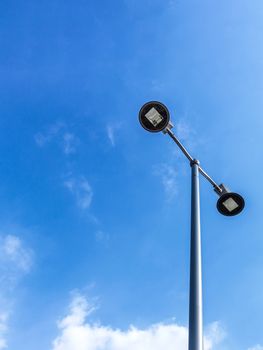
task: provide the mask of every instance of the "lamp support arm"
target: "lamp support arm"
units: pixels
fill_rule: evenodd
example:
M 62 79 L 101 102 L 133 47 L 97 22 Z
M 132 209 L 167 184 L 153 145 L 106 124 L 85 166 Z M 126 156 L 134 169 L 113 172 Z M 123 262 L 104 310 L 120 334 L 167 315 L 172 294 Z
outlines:
M 170 123 L 167 128 L 163 131 L 166 135 L 166 132 L 173 140 L 181 150 L 188 160 L 189 160 L 190 164 L 192 163 L 194 159 L 182 144 L 171 130 L 172 125 Z M 211 184 L 216 192 L 220 194 L 222 192 L 222 188 L 203 170 L 199 164 L 199 171 L 202 176 Z

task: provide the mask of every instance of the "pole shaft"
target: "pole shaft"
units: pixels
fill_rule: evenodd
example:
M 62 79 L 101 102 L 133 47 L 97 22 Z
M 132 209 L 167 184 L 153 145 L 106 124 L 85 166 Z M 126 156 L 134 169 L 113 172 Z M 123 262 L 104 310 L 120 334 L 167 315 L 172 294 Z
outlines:
M 202 274 L 201 251 L 201 241 L 200 218 L 200 206 L 199 183 L 199 165 L 198 161 L 194 160 L 191 162 L 192 172 L 192 182 L 191 205 L 191 227 L 190 260 L 190 289 L 189 312 L 189 350 L 203 350 L 203 334 L 202 299 Z

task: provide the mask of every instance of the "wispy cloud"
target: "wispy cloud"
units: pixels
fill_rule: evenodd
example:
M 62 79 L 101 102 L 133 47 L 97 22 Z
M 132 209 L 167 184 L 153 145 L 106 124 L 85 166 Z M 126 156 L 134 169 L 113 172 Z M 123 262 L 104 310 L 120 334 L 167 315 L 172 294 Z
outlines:
M 115 329 L 109 326 L 105 326 L 98 324 L 92 324 L 87 321 L 88 316 L 94 311 L 94 307 L 88 303 L 87 299 L 81 295 L 76 295 L 70 306 L 69 313 L 65 318 L 58 322 L 59 334 L 53 342 L 52 350 L 73 350 L 77 349 L 102 350 L 164 350 L 162 349 L 171 350 L 178 349 L 183 350 L 187 350 L 188 335 L 188 331 L 186 327 L 173 323 L 169 324 L 161 323 L 155 324 L 143 329 L 131 326 L 126 330 Z M 211 350 L 224 337 L 220 333 L 219 325 L 211 327 L 217 330 L 210 333 L 209 338 L 205 338 L 205 350 Z
M 8 318 L 9 316 L 7 312 L 3 312 L 1 313 L 0 314 L 0 349 L 4 349 L 7 348 L 7 343 L 6 336 L 8 329 Z
M 64 127 L 65 126 L 64 123 L 60 122 L 57 122 L 50 126 L 49 126 L 45 132 L 39 132 L 34 135 L 34 138 L 36 143 L 39 147 L 43 147 L 48 143 L 52 141 Z
M 8 235 L 0 238 L 0 250 L 1 260 L 4 260 L 4 263 L 9 265 L 11 264 L 18 270 L 25 273 L 29 272 L 31 268 L 32 264 L 33 255 L 30 249 L 25 247 L 23 243 L 19 237 L 12 235 Z
M 181 119 L 177 120 L 174 126 L 174 132 L 177 137 L 181 141 L 191 154 L 194 149 L 196 146 L 197 141 L 196 140 L 196 132 L 190 125 L 187 120 L 187 118 L 183 119 Z M 181 151 L 179 151 L 176 147 L 176 154 L 180 153 L 181 155 Z
M 167 200 L 170 201 L 174 198 L 178 191 L 177 180 L 177 173 L 174 168 L 174 167 L 169 164 L 162 163 L 154 166 L 153 171 L 154 175 L 159 176 L 164 189 L 165 195 Z
M 106 129 L 108 138 L 112 146 L 114 147 L 116 143 L 116 132 L 121 128 L 122 124 L 120 123 L 111 123 L 107 125 Z
M 191 137 L 192 134 L 194 133 L 192 128 L 190 126 L 186 121 L 179 120 L 175 125 L 175 128 L 176 134 L 180 140 L 189 141 Z
M 76 136 L 74 134 L 67 132 L 63 135 L 63 145 L 62 143 L 64 153 L 67 155 L 72 154 L 76 152 L 76 147 L 77 143 Z
M 0 300 L 0 349 L 3 349 L 7 347 L 7 343 L 6 339 L 8 330 L 8 324 L 11 312 L 12 312 L 12 296 L 16 289 L 18 283 L 24 275 L 30 272 L 33 264 L 33 251 L 25 245 L 25 243 L 18 236 L 12 235 L 0 235 L 0 279 L 1 283 Z
M 219 344 L 225 339 L 227 334 L 226 333 L 225 329 L 222 326 L 220 322 L 217 321 L 212 323 L 206 328 L 206 344 L 208 349 L 212 349 L 214 345 Z
M 19 236 L 9 234 L 5 235 L 1 234 L 0 237 L 0 258 L 1 270 L 0 268 L 1 275 L 6 274 L 16 274 L 18 278 L 18 276 L 22 274 L 23 275 L 27 273 L 31 270 L 33 263 L 34 255 L 33 250 L 26 246 L 26 245 Z
M 101 230 L 98 230 L 95 234 L 96 241 L 99 243 L 104 244 L 102 245 L 107 246 L 109 242 L 110 237 L 109 234 Z
M 248 349 L 249 350 L 263 350 L 263 346 L 259 345 L 257 345 L 253 347 Z
M 79 207 L 84 210 L 89 208 L 91 204 L 93 196 L 93 191 L 87 179 L 83 176 L 79 177 L 70 177 L 68 180 L 64 181 L 64 185 L 74 197 Z
M 62 151 L 65 155 L 69 155 L 75 153 L 78 142 L 78 140 L 74 133 L 68 131 L 68 127 L 65 123 L 59 122 L 57 122 L 46 128 L 47 129 L 43 132 L 39 132 L 34 135 L 34 138 L 36 143 L 39 147 L 43 147 L 52 142 L 56 141 L 62 150 Z

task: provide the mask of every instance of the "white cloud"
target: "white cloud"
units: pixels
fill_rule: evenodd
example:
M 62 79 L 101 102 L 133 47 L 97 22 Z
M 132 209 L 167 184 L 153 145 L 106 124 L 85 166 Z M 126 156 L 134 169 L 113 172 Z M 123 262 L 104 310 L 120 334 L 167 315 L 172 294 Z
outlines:
M 72 154 L 75 153 L 76 149 L 76 143 L 77 143 L 75 135 L 71 133 L 66 132 L 63 136 L 63 150 L 66 155 Z
M 6 334 L 8 330 L 8 325 L 7 327 L 8 321 L 8 316 L 7 312 L 4 312 L 0 313 L 0 349 L 4 349 L 7 348 Z
M 190 127 L 186 121 L 179 120 L 175 125 L 176 134 L 180 140 L 189 141 L 190 138 L 193 133 L 193 131 Z
M 127 330 L 113 329 L 112 327 L 89 323 L 87 319 L 90 314 L 94 309 L 87 301 L 85 297 L 78 295 L 74 298 L 70 308 L 69 315 L 57 323 L 60 333 L 53 342 L 52 350 L 125 350 L 172 350 L 176 349 L 181 350 L 187 350 L 188 336 L 188 332 L 187 327 L 181 326 L 174 323 L 170 324 L 159 323 L 144 329 L 140 329 L 131 325 Z M 212 350 L 214 346 L 221 338 L 219 325 L 211 327 L 217 330 L 209 334 L 209 339 L 205 339 L 205 350 Z
M 180 119 L 175 122 L 174 129 L 174 133 L 177 137 L 187 149 L 191 155 L 193 151 L 196 147 L 198 143 L 199 144 L 204 141 L 203 140 L 199 135 L 198 139 L 196 136 L 196 132 L 190 125 L 187 121 L 187 116 L 185 116 L 185 119 Z M 174 148 L 173 146 L 173 153 L 176 157 L 184 157 L 183 154 L 179 148 L 175 146 Z
M 249 350 L 263 350 L 263 346 L 259 345 L 257 345 L 253 347 L 248 349 Z
M 107 246 L 109 242 L 110 238 L 109 234 L 103 231 L 99 230 L 95 233 L 95 235 L 96 241 L 101 244 L 105 246 Z
M 68 129 L 67 125 L 61 122 L 56 122 L 56 123 L 48 127 L 45 132 L 39 132 L 34 135 L 34 138 L 36 143 L 39 147 L 43 147 L 47 145 L 48 143 L 57 141 L 60 147 L 65 155 L 69 155 L 75 153 L 78 140 L 76 136 L 71 132 L 68 131 Z
M 12 311 L 12 303 L 13 293 L 15 293 L 17 285 L 21 278 L 31 270 L 33 263 L 33 253 L 31 249 L 27 247 L 23 241 L 17 236 L 8 234 L 10 235 L 0 235 L 0 281 L 1 285 L 0 296 L 0 349 L 3 349 L 7 347 L 7 343 L 6 339 L 8 330 L 8 325 L 10 314 Z
M 39 147 L 43 147 L 44 146 L 52 140 L 61 130 L 64 126 L 64 124 L 60 122 L 57 122 L 49 127 L 48 127 L 47 131 L 43 133 L 39 132 L 34 136 L 35 141 Z
M 166 197 L 168 201 L 172 200 L 177 193 L 177 188 L 178 190 L 177 183 L 177 173 L 174 168 L 174 167 L 168 164 L 159 164 L 154 167 L 154 175 L 159 176 L 161 180 L 165 193 Z
M 107 126 L 107 135 L 113 147 L 115 145 L 114 130 L 112 126 Z
M 32 251 L 24 246 L 24 245 L 19 237 L 12 235 L 8 235 L 0 238 L 0 247 L 1 259 L 4 263 L 9 265 L 11 264 L 17 269 L 22 271 L 26 273 L 30 271 L 32 264 Z
M 58 326 L 62 329 L 74 326 L 80 326 L 84 323 L 87 316 L 95 310 L 93 306 L 89 304 L 86 298 L 79 294 L 76 294 L 73 299 L 70 305 L 70 311 L 69 315 L 65 317 L 65 318 L 58 322 Z
M 121 123 L 111 123 L 113 124 L 108 124 L 106 128 L 107 132 L 107 135 L 110 142 L 113 147 L 115 146 L 116 142 L 115 137 L 116 139 L 115 135 L 116 137 L 116 131 L 118 131 L 121 127 Z
M 64 186 L 70 191 L 75 198 L 78 206 L 82 209 L 87 209 L 90 207 L 92 200 L 93 196 L 93 192 L 91 187 L 89 183 L 85 177 L 75 178 L 71 178 L 67 180 L 64 182 Z
M 220 343 L 226 336 L 226 332 L 218 321 L 216 322 L 214 322 L 209 325 L 206 330 L 206 337 L 205 339 L 207 348 L 210 349 L 214 348 L 212 347 Z

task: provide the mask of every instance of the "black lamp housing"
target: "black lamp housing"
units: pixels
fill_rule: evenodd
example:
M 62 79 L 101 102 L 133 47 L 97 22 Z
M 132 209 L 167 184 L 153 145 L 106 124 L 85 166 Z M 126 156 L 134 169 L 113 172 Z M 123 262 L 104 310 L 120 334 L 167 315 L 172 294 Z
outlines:
M 150 132 L 159 132 L 164 130 L 168 125 L 170 120 L 170 116 L 169 112 L 167 108 L 163 103 L 156 101 L 152 101 L 145 103 L 141 108 L 139 112 L 139 121 L 143 128 Z
M 222 191 L 221 192 L 217 189 L 215 189 L 215 192 L 220 196 L 217 202 L 217 208 L 219 212 L 223 215 L 228 216 L 233 216 L 237 215 L 243 210 L 245 206 L 245 202 L 242 196 L 236 193 L 232 192 L 226 187 L 222 184 L 218 187 L 220 187 Z

